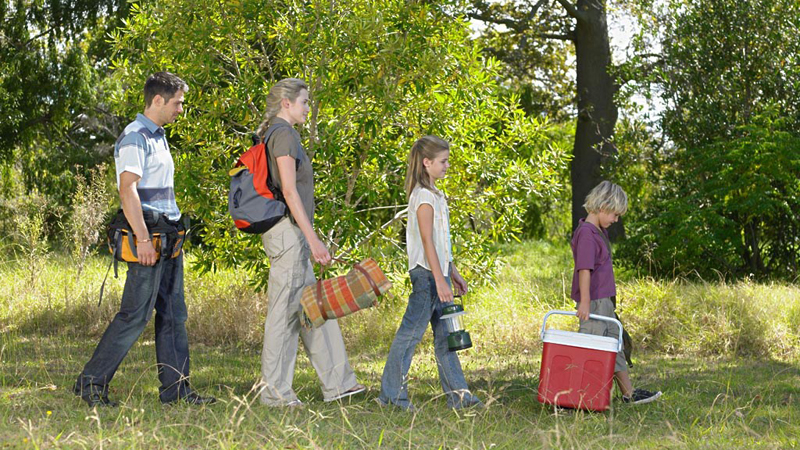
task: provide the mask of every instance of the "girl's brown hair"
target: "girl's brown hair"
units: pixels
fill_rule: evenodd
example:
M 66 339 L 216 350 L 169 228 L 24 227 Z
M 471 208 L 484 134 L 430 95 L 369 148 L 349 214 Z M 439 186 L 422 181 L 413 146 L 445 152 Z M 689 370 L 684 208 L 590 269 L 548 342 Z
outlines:
M 281 99 L 287 99 L 292 102 L 296 101 L 299 95 L 302 90 L 308 90 L 308 86 L 305 81 L 295 78 L 285 78 L 273 85 L 268 94 L 266 101 L 267 106 L 264 119 L 257 131 L 258 136 L 263 138 L 269 126 L 270 121 L 281 111 Z
M 408 159 L 408 165 L 405 182 L 405 190 L 408 198 L 416 186 L 419 185 L 436 193 L 437 191 L 430 181 L 430 177 L 424 167 L 423 160 L 425 159 L 434 160 L 436 156 L 445 151 L 449 151 L 450 147 L 449 143 L 438 137 L 430 135 L 426 135 L 418 139 L 412 146 Z

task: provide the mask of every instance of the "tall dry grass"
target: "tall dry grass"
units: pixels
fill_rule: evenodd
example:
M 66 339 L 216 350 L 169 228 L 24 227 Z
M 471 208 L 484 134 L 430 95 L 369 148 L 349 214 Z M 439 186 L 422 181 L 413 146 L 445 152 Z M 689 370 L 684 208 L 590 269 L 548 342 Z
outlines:
M 741 281 L 733 282 L 705 282 L 629 277 L 622 273 L 618 285 L 618 312 L 633 337 L 637 351 L 669 355 L 770 356 L 783 359 L 797 358 L 800 340 L 800 289 L 790 283 Z M 480 286 L 474 278 L 470 281 L 474 289 L 462 299 L 468 314 L 465 321 L 474 341 L 499 346 L 520 354 L 538 352 L 541 321 L 546 311 L 554 309 L 570 310 L 575 307 L 569 297 L 571 282 L 571 258 L 567 247 L 543 242 L 528 242 L 499 249 L 502 266 L 495 280 Z M 0 260 L 0 324 L 6 329 L 42 332 L 76 333 L 82 336 L 98 336 L 116 311 L 125 277 L 125 266 L 121 264 L 120 279 L 109 277 L 103 305 L 97 306 L 99 288 L 111 257 L 104 255 L 87 258 L 84 277 L 76 279 L 74 258 L 51 253 L 37 275 L 37 283 L 31 283 L 29 266 L 19 259 Z M 192 270 L 189 255 L 186 270 L 186 297 L 190 312 L 188 325 L 192 341 L 209 345 L 232 344 L 255 348 L 260 346 L 267 306 L 266 294 L 253 291 L 249 284 L 252 274 L 225 270 L 199 277 Z M 341 321 L 349 346 L 389 345 L 405 308 L 409 288 L 406 274 L 391 274 L 395 284 L 393 296 L 377 307 L 359 313 Z M 571 329 L 576 326 L 575 318 L 557 318 L 552 319 L 553 326 Z
M 111 410 L 89 410 L 67 391 L 116 309 L 124 279 L 111 279 L 103 305 L 96 306 L 98 289 L 109 260 L 106 256 L 88 258 L 83 276 L 76 280 L 74 263 L 68 256 L 50 255 L 34 286 L 28 283 L 28 269 L 21 260 L 6 259 L 0 262 L 0 440 L 8 448 L 506 448 L 792 448 L 798 446 L 797 327 L 799 319 L 796 287 L 781 283 L 660 281 L 619 275 L 620 312 L 636 343 L 634 379 L 638 386 L 661 389 L 666 393 L 660 402 L 643 407 L 626 407 L 615 402 L 606 414 L 556 411 L 535 401 L 541 346 L 538 335 L 543 314 L 549 309 L 570 309 L 569 290 L 571 262 L 566 246 L 531 242 L 499 249 L 503 266 L 496 281 L 475 288 L 464 300 L 468 315 L 465 321 L 476 347 L 459 354 L 470 386 L 488 405 L 484 410 L 450 411 L 444 406 L 429 333 L 416 350 L 409 390 L 420 411 L 410 415 L 375 403 L 387 351 L 406 304 L 407 287 L 403 274 L 396 275 L 396 296 L 376 307 L 341 320 L 352 366 L 370 391 L 348 403 L 323 404 L 316 375 L 301 351 L 294 380 L 295 390 L 308 406 L 300 411 L 261 407 L 252 388 L 259 376 L 258 356 L 267 304 L 265 295 L 251 291 L 246 273 L 223 271 L 201 277 L 187 267 L 186 285 L 192 355 L 192 382 L 203 392 L 217 396 L 221 402 L 208 408 L 163 407 L 156 401 L 158 390 L 152 338 L 149 332 L 134 346 L 112 384 L 112 396 L 123 405 Z M 575 318 L 558 318 L 552 326 L 575 328 Z

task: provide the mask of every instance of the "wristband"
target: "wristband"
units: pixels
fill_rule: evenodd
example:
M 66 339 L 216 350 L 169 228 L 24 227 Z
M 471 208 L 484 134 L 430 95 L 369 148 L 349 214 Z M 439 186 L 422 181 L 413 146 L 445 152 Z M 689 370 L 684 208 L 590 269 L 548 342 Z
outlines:
M 147 238 L 149 239 L 137 240 L 136 241 L 137 245 L 139 243 L 144 243 L 151 242 L 151 239 Z

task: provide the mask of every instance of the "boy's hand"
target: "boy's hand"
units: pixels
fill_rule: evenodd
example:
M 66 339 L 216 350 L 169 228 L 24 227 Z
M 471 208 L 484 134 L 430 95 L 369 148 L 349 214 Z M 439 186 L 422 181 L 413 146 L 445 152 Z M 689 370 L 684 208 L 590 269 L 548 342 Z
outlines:
M 584 321 L 589 320 L 590 308 L 590 301 L 580 301 L 577 312 L 577 316 L 580 320 Z

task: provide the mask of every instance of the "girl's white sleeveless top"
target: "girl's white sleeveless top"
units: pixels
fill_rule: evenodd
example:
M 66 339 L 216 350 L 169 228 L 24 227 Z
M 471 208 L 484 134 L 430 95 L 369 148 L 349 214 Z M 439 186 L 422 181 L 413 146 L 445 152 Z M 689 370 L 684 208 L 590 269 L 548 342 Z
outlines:
M 449 277 L 449 265 L 452 260 L 452 254 L 450 234 L 449 211 L 446 199 L 443 194 L 434 192 L 418 185 L 411 193 L 408 206 L 408 218 L 406 234 L 408 261 L 409 271 L 419 265 L 431 271 L 431 267 L 426 258 L 422 243 L 417 216 L 417 211 L 420 205 L 425 204 L 431 205 L 434 211 L 433 234 L 433 242 L 442 272 L 445 277 Z

